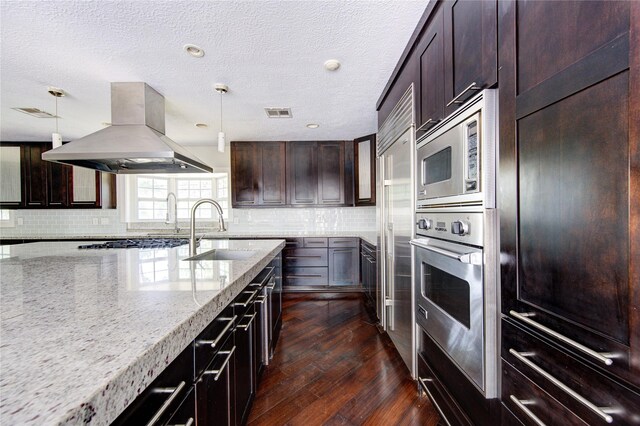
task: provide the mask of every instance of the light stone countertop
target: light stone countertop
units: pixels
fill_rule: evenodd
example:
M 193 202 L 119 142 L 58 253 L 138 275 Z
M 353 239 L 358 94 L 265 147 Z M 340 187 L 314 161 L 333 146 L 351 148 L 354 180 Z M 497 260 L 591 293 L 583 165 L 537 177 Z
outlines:
M 114 420 L 156 377 L 284 247 L 284 240 L 202 240 L 199 254 L 214 247 L 256 251 L 255 255 L 245 261 L 182 261 L 188 254 L 188 245 L 166 249 L 115 249 L 77 250 L 78 242 L 47 242 L 2 246 L 0 254 L 0 423 L 28 425 L 78 424 L 105 425 Z
M 303 231 L 287 230 L 283 231 L 273 230 L 248 230 L 236 231 L 232 230 L 223 232 L 214 231 L 208 232 L 198 232 L 198 237 L 204 234 L 204 238 L 209 239 L 242 238 L 274 238 L 297 237 L 355 237 L 360 238 L 377 247 L 377 231 Z M 177 234 L 174 233 L 170 230 L 156 230 L 150 229 L 145 231 L 141 231 L 137 230 L 121 234 L 111 234 L 107 235 L 91 234 L 84 235 L 80 234 L 74 235 L 64 234 L 22 235 L 18 237 L 14 236 L 6 237 L 7 240 L 16 239 L 20 240 L 39 239 L 56 239 L 60 240 L 73 239 L 83 239 L 87 238 L 94 239 L 98 238 L 107 240 L 117 238 L 123 238 L 172 237 L 188 238 L 188 228 Z

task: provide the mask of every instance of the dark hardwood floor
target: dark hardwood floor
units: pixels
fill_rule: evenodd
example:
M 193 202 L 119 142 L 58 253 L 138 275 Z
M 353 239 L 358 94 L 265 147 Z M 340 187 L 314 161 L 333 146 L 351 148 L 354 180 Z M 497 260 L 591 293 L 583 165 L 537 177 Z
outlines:
M 425 396 L 420 396 L 409 372 L 387 336 L 379 331 L 365 307 L 362 295 L 350 293 L 336 294 L 301 294 L 289 293 L 284 295 L 283 327 L 273 360 L 264 373 L 250 415 L 248 425 L 437 425 L 439 418 L 436 410 Z

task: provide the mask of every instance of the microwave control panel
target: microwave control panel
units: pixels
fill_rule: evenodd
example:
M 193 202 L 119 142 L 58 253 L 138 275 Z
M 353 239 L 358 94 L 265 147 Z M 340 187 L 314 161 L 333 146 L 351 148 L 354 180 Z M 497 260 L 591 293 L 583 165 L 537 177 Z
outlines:
M 479 190 L 478 183 L 479 157 L 478 119 L 476 118 L 465 124 L 465 160 L 466 164 L 465 171 L 465 186 L 464 191 L 465 193 L 476 192 Z
M 474 245 L 482 246 L 483 242 L 483 214 L 479 212 L 469 212 L 465 213 L 459 212 L 454 213 L 432 212 L 427 213 L 418 213 L 416 217 L 416 234 L 420 236 L 431 237 L 452 241 L 461 242 Z

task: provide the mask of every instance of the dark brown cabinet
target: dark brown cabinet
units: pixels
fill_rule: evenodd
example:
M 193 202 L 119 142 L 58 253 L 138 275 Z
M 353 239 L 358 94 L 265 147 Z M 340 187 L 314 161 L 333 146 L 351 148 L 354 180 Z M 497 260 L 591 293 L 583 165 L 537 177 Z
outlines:
M 329 238 L 328 260 L 329 282 L 329 286 L 357 286 L 360 284 L 359 277 L 359 238 Z
M 318 146 L 318 142 L 296 142 L 287 144 L 287 175 L 288 181 L 287 204 L 294 205 L 314 205 L 318 204 L 318 162 L 317 158 Z
M 424 133 L 444 118 L 445 110 L 444 88 L 445 82 L 444 48 L 443 10 L 441 6 L 431 19 L 425 33 L 421 38 L 417 49 L 420 54 L 419 95 L 417 101 L 420 106 L 420 116 L 417 124 L 416 137 L 420 138 Z
M 231 142 L 231 169 L 232 203 L 233 207 L 265 207 L 282 205 L 286 204 L 285 169 L 285 142 Z
M 360 277 L 362 286 L 366 296 L 375 308 L 376 300 L 377 270 L 377 255 L 375 246 L 371 245 L 363 240 L 361 241 L 360 256 Z
M 497 1 L 474 1 L 456 0 L 443 2 L 444 23 L 445 99 L 446 108 L 445 115 L 449 114 L 465 101 L 482 89 L 493 86 L 497 81 Z
M 376 135 L 372 134 L 354 140 L 354 204 L 357 206 L 375 206 L 376 202 Z
M 318 204 L 323 205 L 341 205 L 345 203 L 345 148 L 344 142 L 318 142 Z
M 508 371 L 503 377 L 503 392 L 517 388 L 512 382 L 533 382 L 531 398 L 540 398 L 542 408 L 556 400 L 577 415 L 576 423 L 604 424 L 604 416 L 593 410 L 583 410 L 575 399 L 557 391 L 557 386 L 532 365 L 538 366 L 597 407 L 616 424 L 632 424 L 630 413 L 638 414 L 635 396 L 640 388 L 640 319 L 636 311 L 640 301 L 640 226 L 640 176 L 633 170 L 640 161 L 640 128 L 638 122 L 640 75 L 639 46 L 640 8 L 633 2 L 501 2 L 499 11 L 500 113 L 501 258 L 510 260 L 501 264 L 503 331 L 503 360 L 524 377 Z M 501 401 L 519 419 L 527 419 L 527 413 L 504 392 Z M 543 420 L 555 418 L 530 406 Z M 625 384 L 619 388 L 609 388 L 611 380 Z M 515 395 L 519 399 L 528 399 L 528 395 Z
M 115 175 L 102 173 L 80 168 L 44 161 L 41 157 L 43 153 L 51 149 L 51 142 L 2 142 L 1 148 L 20 149 L 19 164 L 19 174 L 7 176 L 8 179 L 5 200 L 0 201 L 0 208 L 97 208 L 101 207 L 110 208 L 115 208 Z M 8 165 L 12 171 L 16 168 L 14 162 L 14 151 L 6 151 L 10 156 Z

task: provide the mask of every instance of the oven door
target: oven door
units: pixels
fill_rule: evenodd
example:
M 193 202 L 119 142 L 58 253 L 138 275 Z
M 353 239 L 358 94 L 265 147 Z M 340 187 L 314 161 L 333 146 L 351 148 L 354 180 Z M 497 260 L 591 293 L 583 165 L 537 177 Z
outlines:
M 415 251 L 415 275 L 414 280 L 416 321 L 442 348 L 447 354 L 481 391 L 485 395 L 484 347 L 483 286 L 483 249 L 427 238 L 419 238 L 411 241 Z

